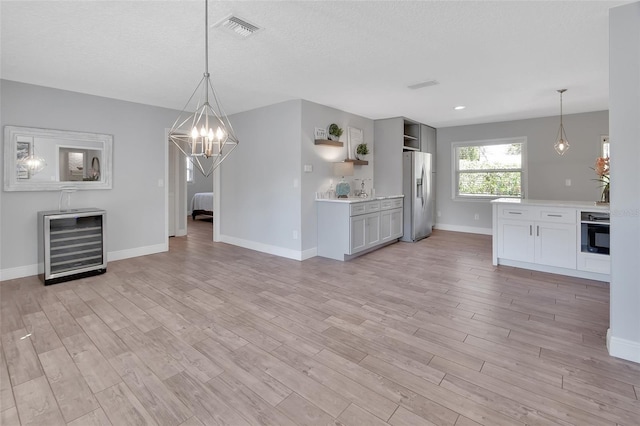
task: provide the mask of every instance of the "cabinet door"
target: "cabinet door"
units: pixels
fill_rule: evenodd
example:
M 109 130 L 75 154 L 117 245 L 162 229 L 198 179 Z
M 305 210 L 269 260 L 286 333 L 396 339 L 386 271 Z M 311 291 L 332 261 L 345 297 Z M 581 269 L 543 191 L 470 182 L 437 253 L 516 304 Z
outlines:
M 358 216 L 354 216 L 350 218 L 350 235 L 349 254 L 354 254 L 365 249 L 366 247 L 366 239 L 367 219 L 368 215 L 360 215 Z
M 391 239 L 401 238 L 403 234 L 403 208 L 398 209 L 390 210 L 391 214 Z
M 381 218 L 380 213 L 374 213 L 372 214 L 366 215 L 365 239 L 367 248 L 373 246 L 378 245 L 381 241 Z
M 535 240 L 533 237 L 533 223 L 529 221 L 501 220 L 498 223 L 498 257 L 517 261 L 534 262 L 534 244 Z
M 382 243 L 392 239 L 392 210 L 383 210 L 380 215 L 380 236 Z
M 434 160 L 435 164 L 436 148 L 436 129 L 432 127 L 424 125 L 421 125 L 421 148 L 422 152 L 432 153 Z M 435 172 L 435 166 L 434 169 Z
M 577 255 L 576 242 L 576 225 L 570 224 L 566 224 L 535 222 L 535 262 L 539 264 L 574 269 L 576 269 L 576 259 Z

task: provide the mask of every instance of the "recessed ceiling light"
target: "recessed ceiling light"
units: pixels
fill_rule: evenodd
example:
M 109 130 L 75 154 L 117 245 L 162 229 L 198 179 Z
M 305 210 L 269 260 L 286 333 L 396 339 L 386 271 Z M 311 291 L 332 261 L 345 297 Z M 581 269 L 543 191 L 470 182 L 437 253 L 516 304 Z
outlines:
M 462 110 L 466 108 L 466 106 L 461 105 L 459 106 L 454 107 L 454 110 Z

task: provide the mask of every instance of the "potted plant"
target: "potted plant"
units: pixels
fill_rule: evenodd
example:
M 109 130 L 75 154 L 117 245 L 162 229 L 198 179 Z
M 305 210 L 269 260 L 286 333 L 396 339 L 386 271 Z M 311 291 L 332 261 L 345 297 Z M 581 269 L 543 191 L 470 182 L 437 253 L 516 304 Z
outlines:
M 338 141 L 340 137 L 343 133 L 343 129 L 338 126 L 337 124 L 333 123 L 329 126 L 328 131 L 330 141 L 331 140 Z
M 369 152 L 370 152 L 366 143 L 360 143 L 356 148 L 356 158 L 361 161 L 364 157 L 364 156 L 369 154 Z

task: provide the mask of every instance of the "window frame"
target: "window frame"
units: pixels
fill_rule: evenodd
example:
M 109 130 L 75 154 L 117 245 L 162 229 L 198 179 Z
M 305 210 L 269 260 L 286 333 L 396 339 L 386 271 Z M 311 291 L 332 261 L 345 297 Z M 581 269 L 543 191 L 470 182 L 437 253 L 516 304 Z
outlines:
M 453 142 L 451 145 L 451 186 L 452 200 L 457 201 L 473 201 L 488 202 L 495 199 L 502 198 L 524 199 L 528 190 L 528 185 L 527 136 L 493 139 Z M 521 197 L 512 197 L 504 195 L 461 195 L 458 193 L 459 189 L 459 175 L 460 173 L 457 152 L 458 148 L 474 146 L 505 145 L 516 143 L 522 144 L 521 155 L 521 169 L 485 169 L 488 171 L 495 172 L 520 170 L 521 174 Z

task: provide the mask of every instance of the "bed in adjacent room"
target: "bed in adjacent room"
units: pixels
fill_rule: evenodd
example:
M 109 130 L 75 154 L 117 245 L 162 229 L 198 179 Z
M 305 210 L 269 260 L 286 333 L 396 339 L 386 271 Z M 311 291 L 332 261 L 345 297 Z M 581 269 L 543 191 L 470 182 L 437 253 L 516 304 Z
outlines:
M 205 215 L 209 217 L 213 217 L 213 192 L 206 193 L 195 193 L 191 201 L 191 211 L 192 219 L 195 220 L 197 215 Z

